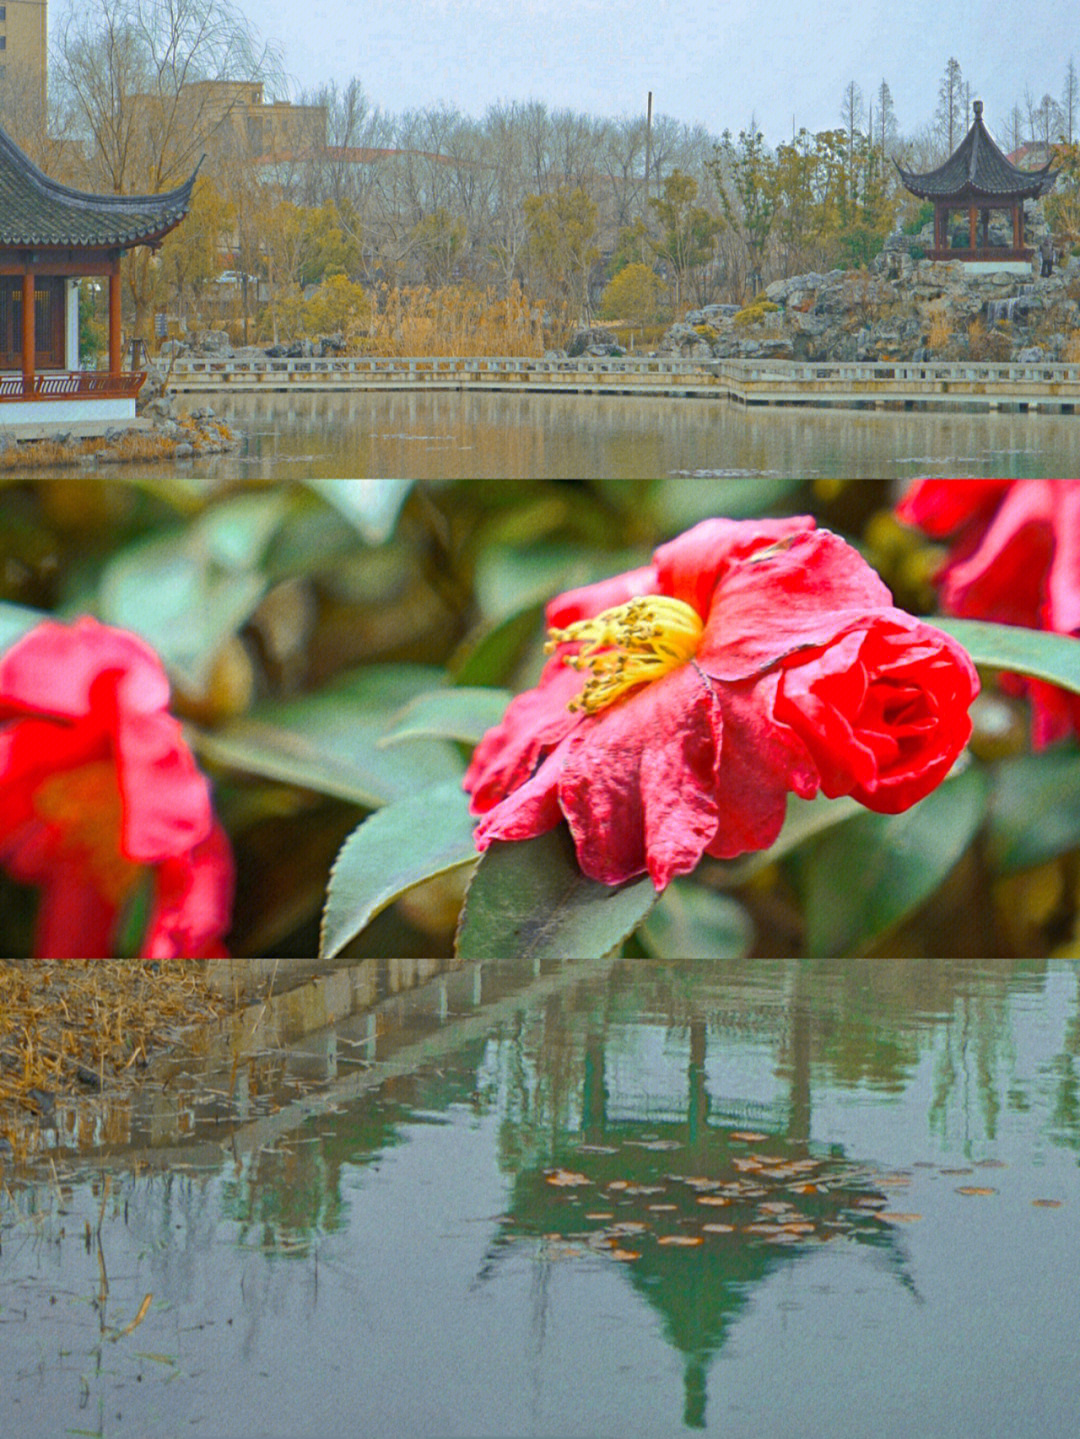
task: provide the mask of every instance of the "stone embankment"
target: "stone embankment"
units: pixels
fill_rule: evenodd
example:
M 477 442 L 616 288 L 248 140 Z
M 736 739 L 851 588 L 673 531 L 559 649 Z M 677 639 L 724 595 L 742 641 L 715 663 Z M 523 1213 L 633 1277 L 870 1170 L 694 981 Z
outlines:
M 103 466 L 158 462 L 195 461 L 204 457 L 237 451 L 243 436 L 217 418 L 213 409 L 205 406 L 186 413 L 177 411 L 174 398 L 167 392 L 168 377 L 163 367 L 151 365 L 138 402 L 136 420 L 131 424 L 91 422 L 59 425 L 37 424 L 0 430 L 0 472 L 71 466 L 93 469 Z
M 710 305 L 690 313 L 667 331 L 656 353 L 690 359 L 732 358 L 846 362 L 916 361 L 1080 362 L 1080 260 L 1074 259 L 1045 279 L 993 269 L 973 270 L 958 262 L 920 260 L 901 250 L 886 250 L 868 271 L 809 273 L 773 282 L 748 306 Z

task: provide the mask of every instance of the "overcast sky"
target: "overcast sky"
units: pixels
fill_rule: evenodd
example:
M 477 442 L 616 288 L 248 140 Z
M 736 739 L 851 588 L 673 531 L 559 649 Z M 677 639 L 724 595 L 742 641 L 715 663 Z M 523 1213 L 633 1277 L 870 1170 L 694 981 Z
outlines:
M 854 78 L 869 101 L 883 77 L 889 83 L 901 131 L 913 131 L 931 118 L 945 61 L 953 55 L 986 107 L 985 119 L 998 134 L 1028 87 L 1037 102 L 1046 91 L 1060 98 L 1070 52 L 1080 65 L 1080 11 L 1072 0 L 968 0 L 842 0 L 806 5 L 794 0 L 235 0 L 262 37 L 279 45 L 295 92 L 334 78 L 340 85 L 357 76 L 372 104 L 393 113 L 445 103 L 477 117 L 497 101 L 540 99 L 550 106 L 612 116 L 642 112 L 651 89 L 656 111 L 715 132 L 743 129 L 753 111 L 770 145 L 789 136 L 794 122 L 813 131 L 839 124 L 843 87 Z M 56 11 L 80 0 L 53 0 Z

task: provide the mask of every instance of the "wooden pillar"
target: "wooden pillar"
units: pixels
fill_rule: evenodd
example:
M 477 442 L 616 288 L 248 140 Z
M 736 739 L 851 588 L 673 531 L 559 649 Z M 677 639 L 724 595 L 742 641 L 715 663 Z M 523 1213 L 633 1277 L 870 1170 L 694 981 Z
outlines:
M 121 296 L 120 263 L 116 258 L 109 272 L 109 375 L 119 375 L 121 371 Z
M 23 274 L 22 295 L 22 324 L 21 351 L 24 398 L 31 398 L 33 393 L 36 365 L 35 314 L 35 287 L 33 271 L 28 270 Z
M 1021 220 L 1022 205 L 1019 203 L 1014 203 L 1013 208 L 1013 248 L 1018 251 L 1022 249 L 1023 243 Z
M 977 211 L 975 205 L 969 206 L 969 249 L 976 250 L 978 246 L 977 225 Z

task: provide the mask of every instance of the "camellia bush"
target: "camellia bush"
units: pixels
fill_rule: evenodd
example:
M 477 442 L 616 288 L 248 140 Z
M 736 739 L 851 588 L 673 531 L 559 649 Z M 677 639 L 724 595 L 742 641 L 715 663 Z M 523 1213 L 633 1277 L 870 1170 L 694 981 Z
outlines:
M 803 482 L 765 479 L 621 481 L 226 481 L 163 479 L 0 482 L 0 950 L 9 956 L 434 955 L 532 957 L 913 954 L 1080 955 L 1080 481 Z

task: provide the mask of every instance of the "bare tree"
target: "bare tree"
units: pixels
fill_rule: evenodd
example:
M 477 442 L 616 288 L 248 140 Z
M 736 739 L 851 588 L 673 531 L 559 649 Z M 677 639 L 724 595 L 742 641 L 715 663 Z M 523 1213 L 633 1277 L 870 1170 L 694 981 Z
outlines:
M 1064 123 L 1066 143 L 1072 144 L 1075 126 L 1080 106 L 1080 83 L 1073 57 L 1070 55 L 1066 72 L 1061 104 L 1061 110 Z
M 935 117 L 936 126 L 948 153 L 952 152 L 962 136 L 962 127 L 965 111 L 964 95 L 965 89 L 961 67 L 955 57 L 950 57 L 939 85 L 938 95 L 939 101 Z
M 893 99 L 889 85 L 883 78 L 876 92 L 877 114 L 875 125 L 875 137 L 881 151 L 885 153 L 896 138 L 898 129 Z
M 231 127 L 230 115 L 247 89 L 221 82 L 252 82 L 280 74 L 276 53 L 260 45 L 243 14 L 228 0 L 84 0 L 63 19 L 54 46 L 53 77 L 69 112 L 69 133 L 83 140 L 91 187 L 122 193 L 159 193 L 185 180 L 214 141 Z M 142 247 L 125 260 L 125 277 L 135 305 L 135 334 L 145 339 L 153 284 L 149 252 Z

